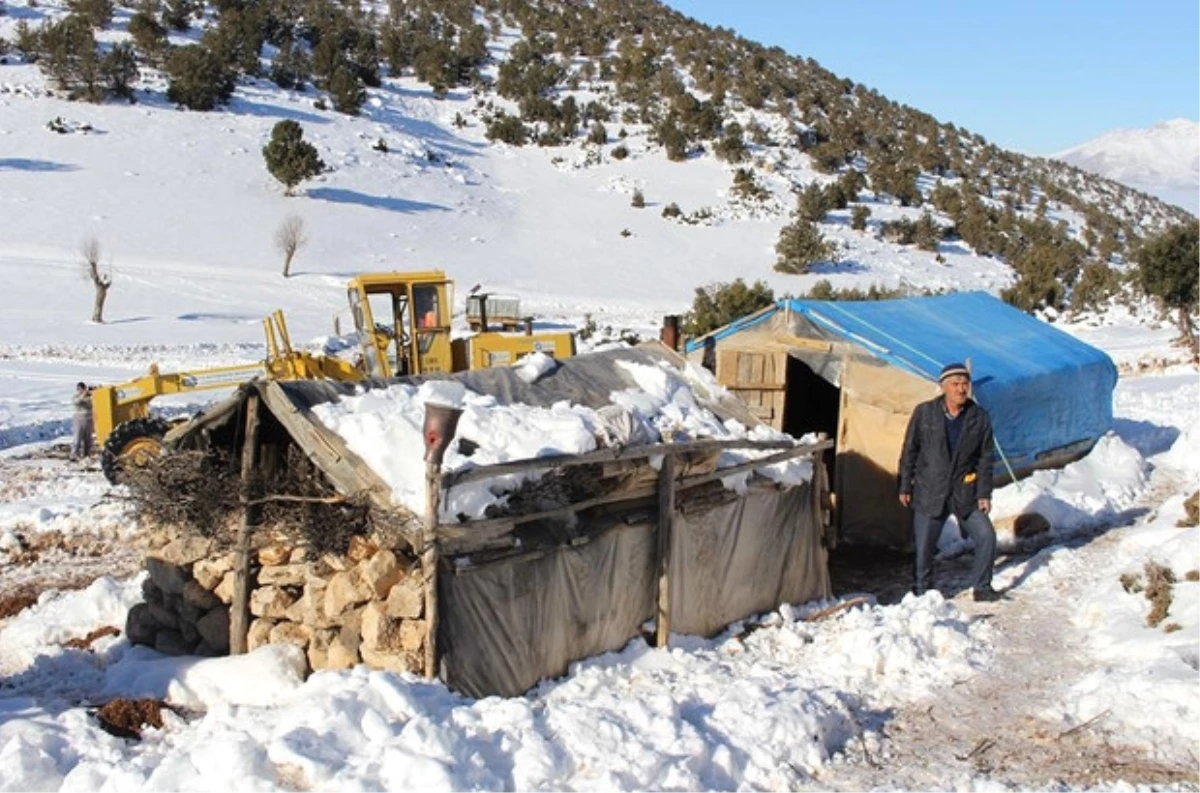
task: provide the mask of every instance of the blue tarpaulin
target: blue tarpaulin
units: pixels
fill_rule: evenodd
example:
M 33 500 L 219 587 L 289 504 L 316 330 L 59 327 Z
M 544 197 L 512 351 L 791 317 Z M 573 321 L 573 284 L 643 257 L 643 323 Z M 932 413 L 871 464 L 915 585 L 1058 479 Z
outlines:
M 997 443 L 1008 464 L 1019 472 L 1031 468 L 1044 454 L 1074 446 L 1088 447 L 1112 427 L 1112 394 L 1118 375 L 1110 358 L 1103 352 L 983 292 L 966 292 L 929 297 L 859 302 L 780 300 L 773 312 L 754 315 L 713 334 L 718 340 L 765 320 L 775 312 L 789 311 L 802 314 L 814 325 L 898 367 L 935 383 L 941 367 L 948 362 L 971 362 L 975 398 L 992 416 Z

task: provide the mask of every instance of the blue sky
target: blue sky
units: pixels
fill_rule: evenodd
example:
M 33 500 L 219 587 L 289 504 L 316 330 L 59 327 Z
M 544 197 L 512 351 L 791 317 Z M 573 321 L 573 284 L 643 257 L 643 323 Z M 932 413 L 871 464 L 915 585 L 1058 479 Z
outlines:
M 1200 4 L 1195 0 L 982 0 L 915 0 L 911 2 L 808 0 L 666 0 L 668 6 L 709 25 L 729 27 L 746 38 L 815 60 L 834 74 L 874 88 L 889 98 L 971 130 L 1004 148 L 1032 154 L 1052 154 L 1119 128 L 1147 127 L 1173 118 L 1200 118 Z

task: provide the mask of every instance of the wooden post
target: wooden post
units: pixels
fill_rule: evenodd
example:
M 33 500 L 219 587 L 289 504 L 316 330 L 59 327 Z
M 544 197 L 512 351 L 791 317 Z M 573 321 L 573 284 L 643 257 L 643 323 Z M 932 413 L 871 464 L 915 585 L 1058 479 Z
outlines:
M 428 402 L 425 406 L 423 429 L 426 469 L 426 504 L 422 542 L 422 564 L 426 615 L 425 676 L 431 679 L 438 677 L 438 567 L 440 559 L 437 535 L 442 484 L 441 467 L 445 451 L 453 439 L 458 421 L 462 413 L 462 409 Z
M 438 657 L 437 650 L 438 606 L 437 601 L 439 552 L 436 535 L 440 505 L 440 493 L 441 485 L 440 460 L 436 461 L 426 461 L 426 507 L 424 525 L 422 563 L 425 603 L 426 633 L 424 666 L 426 677 L 432 679 L 437 677 L 437 667 Z
M 668 646 L 670 630 L 670 581 L 669 572 L 675 508 L 675 496 L 676 492 L 675 473 L 676 462 L 674 453 L 666 452 L 659 475 L 658 496 L 657 572 L 658 576 L 658 590 L 656 624 L 656 647 Z
M 241 464 L 241 495 L 243 511 L 243 519 L 237 535 L 235 550 L 233 598 L 230 615 L 230 655 L 246 654 L 250 617 L 249 606 L 251 533 L 260 520 L 261 506 L 249 502 L 254 501 L 259 451 L 259 396 L 252 392 L 245 402 L 246 418 Z

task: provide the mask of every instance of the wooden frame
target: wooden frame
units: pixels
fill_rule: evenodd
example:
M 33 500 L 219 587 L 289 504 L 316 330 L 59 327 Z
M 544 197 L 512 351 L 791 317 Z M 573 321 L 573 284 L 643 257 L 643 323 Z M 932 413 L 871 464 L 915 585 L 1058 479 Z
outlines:
M 442 556 L 513 546 L 510 533 L 522 524 L 574 514 L 596 507 L 657 498 L 656 551 L 657 600 L 656 605 L 656 646 L 667 646 L 670 633 L 670 566 L 674 520 L 679 507 L 679 494 L 722 479 L 795 458 L 808 455 L 816 466 L 823 451 L 834 446 L 832 441 L 822 437 L 815 443 L 800 445 L 789 439 L 772 441 L 730 440 L 705 440 L 677 443 L 662 443 L 633 447 L 612 447 L 578 455 L 547 456 L 442 474 L 433 466 L 427 467 L 426 500 L 432 511 L 426 516 L 424 561 L 436 567 Z M 436 516 L 445 491 L 456 485 L 511 473 L 552 470 L 619 460 L 647 460 L 663 457 L 655 483 L 587 499 L 561 507 L 528 514 L 475 520 L 457 524 L 441 524 Z M 679 456 L 738 448 L 770 451 L 774 453 L 714 471 L 680 477 Z M 436 570 L 426 570 L 426 616 L 429 632 L 426 645 L 425 676 L 435 678 L 438 661 L 436 638 L 437 615 Z M 819 488 L 825 477 L 813 474 Z M 820 503 L 822 495 L 814 492 L 814 503 Z

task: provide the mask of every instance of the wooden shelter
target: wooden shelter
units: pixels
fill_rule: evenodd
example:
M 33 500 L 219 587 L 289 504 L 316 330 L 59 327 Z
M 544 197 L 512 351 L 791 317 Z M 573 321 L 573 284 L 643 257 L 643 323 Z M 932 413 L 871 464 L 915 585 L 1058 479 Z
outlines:
M 338 651 L 368 663 L 404 651 L 410 668 L 419 649 L 420 670 L 471 696 L 519 694 L 543 678 L 563 674 L 572 661 L 622 647 L 652 622 L 656 644 L 666 645 L 672 632 L 712 636 L 730 623 L 782 605 L 830 596 L 825 541 L 826 477 L 819 456 L 831 444 L 703 438 L 616 443 L 585 454 L 544 457 L 443 472 L 440 452 L 456 441 L 453 424 L 427 423 L 427 447 L 410 450 L 426 459 L 426 510 L 421 516 L 394 502 L 389 485 L 314 415 L 313 406 L 359 392 L 363 384 L 312 382 L 251 382 L 229 400 L 169 435 L 168 444 L 174 449 L 226 450 L 245 475 L 245 505 L 232 574 L 235 584 L 230 602 L 230 649 L 246 649 L 263 565 L 255 561 L 258 504 L 270 495 L 255 491 L 252 482 L 294 459 L 296 448 L 341 497 L 371 505 L 371 554 L 355 567 L 324 560 L 343 579 L 314 581 L 316 560 L 299 561 L 305 583 L 257 601 L 319 599 L 314 624 L 284 631 L 275 623 L 270 634 L 322 636 L 323 651 L 356 620 L 363 626 L 359 644 Z M 659 344 L 572 357 L 532 384 L 508 368 L 424 378 L 461 380 L 469 390 L 494 396 L 500 404 L 552 405 L 564 400 L 598 409 L 609 404 L 609 394 L 637 387 L 621 362 L 684 370 L 685 361 Z M 511 498 L 509 511 L 491 517 L 444 522 L 437 506 L 456 485 L 518 472 L 542 471 L 534 498 Z M 805 483 L 786 487 L 754 473 L 765 466 L 794 458 L 810 458 L 814 473 Z M 696 396 L 718 416 L 752 426 L 758 422 L 736 398 L 700 393 Z M 403 616 L 390 617 L 391 587 L 413 587 L 418 579 L 423 603 Z M 356 585 L 371 576 L 377 599 L 330 606 L 331 590 Z M 734 449 L 755 451 L 756 460 L 731 464 L 720 455 Z M 366 383 L 368 389 L 418 382 L 421 378 Z M 721 481 L 749 474 L 745 488 L 729 489 Z

